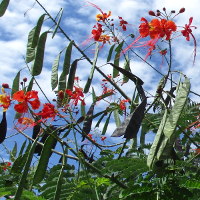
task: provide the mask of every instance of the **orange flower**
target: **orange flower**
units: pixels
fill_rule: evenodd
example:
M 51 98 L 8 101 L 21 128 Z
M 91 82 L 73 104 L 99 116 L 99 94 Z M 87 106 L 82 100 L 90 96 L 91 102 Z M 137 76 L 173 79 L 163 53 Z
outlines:
M 104 45 L 107 41 L 108 43 L 110 39 L 110 36 L 106 35 L 101 35 L 98 41 L 101 42 L 103 42 Z
M 31 126 L 31 127 L 36 125 L 33 119 L 26 117 L 22 117 L 18 119 L 18 123 L 23 124 L 21 125 Z
M 0 105 L 1 103 L 0 107 L 3 107 L 3 112 L 5 112 L 8 108 L 10 106 L 11 102 L 10 96 L 5 93 L 1 94 L 0 95 Z
M 33 110 L 34 108 L 34 110 L 39 108 L 40 106 L 40 102 L 38 96 L 38 92 L 33 90 L 34 91 L 29 91 L 25 94 L 23 90 L 16 92 L 13 96 L 13 100 L 15 100 L 19 102 L 19 104 L 16 104 L 14 107 L 15 110 L 20 113 L 26 113 L 28 110 L 28 102 L 31 106 Z
M 107 13 L 97 14 L 96 16 L 96 20 L 99 21 L 104 21 L 109 17 L 111 16 L 111 11 L 109 11 L 107 15 Z

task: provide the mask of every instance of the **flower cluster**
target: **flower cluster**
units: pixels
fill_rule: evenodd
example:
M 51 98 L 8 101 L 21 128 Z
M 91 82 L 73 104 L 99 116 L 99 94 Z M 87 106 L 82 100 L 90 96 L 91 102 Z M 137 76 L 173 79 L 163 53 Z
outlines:
M 138 28 L 138 35 L 131 44 L 126 47 L 121 53 L 126 53 L 130 48 L 134 48 L 143 47 L 147 48 L 147 53 L 145 57 L 145 61 L 157 47 L 157 43 L 164 40 L 169 41 L 178 36 L 173 37 L 175 33 L 181 34 L 189 42 L 191 37 L 194 42 L 194 62 L 196 55 L 196 40 L 192 32 L 192 28 L 197 28 L 191 25 L 193 20 L 193 16 L 189 18 L 189 23 L 184 26 L 177 26 L 174 20 L 176 16 L 185 12 L 185 8 L 181 8 L 177 14 L 174 9 L 169 13 L 166 12 L 166 8 L 163 8 L 163 13 L 159 10 L 155 11 L 149 11 L 149 15 L 155 17 L 155 18 L 150 21 L 143 17 L 141 18 L 141 22 Z M 111 10 L 107 13 L 103 12 L 97 5 L 90 3 L 93 7 L 97 8 L 100 12 L 100 14 L 97 14 L 96 19 L 99 22 L 93 27 L 92 34 L 92 38 L 96 41 L 102 42 L 103 43 L 102 47 L 106 42 L 111 43 L 111 37 L 113 42 L 119 42 L 119 38 L 116 37 L 115 30 L 119 30 L 113 27 L 116 25 L 112 22 L 115 20 L 109 18 L 111 15 Z M 128 30 L 127 29 L 128 22 L 121 17 L 117 17 L 119 18 L 119 27 L 124 31 Z M 167 53 L 167 49 L 159 49 L 158 53 L 159 53 L 164 57 Z M 149 37 L 151 39 L 141 42 L 141 39 Z M 131 36 L 134 34 L 130 34 L 130 38 Z M 177 29 L 180 28 L 180 30 Z
M 118 28 L 117 27 L 122 27 L 120 28 L 124 31 L 128 30 L 127 29 L 128 22 L 123 19 L 122 17 L 117 17 L 120 19 L 116 28 L 114 22 L 113 24 L 114 19 L 111 19 L 111 11 L 108 11 L 108 13 L 103 12 L 98 6 L 94 4 L 89 2 L 91 6 L 92 6 L 99 10 L 100 13 L 96 15 L 96 20 L 97 22 L 95 26 L 94 24 L 92 31 L 91 30 L 92 35 L 90 39 L 94 39 L 96 41 L 103 43 L 102 46 L 106 43 L 116 42 L 120 40 L 115 36 L 118 35 L 114 32 L 118 30 Z

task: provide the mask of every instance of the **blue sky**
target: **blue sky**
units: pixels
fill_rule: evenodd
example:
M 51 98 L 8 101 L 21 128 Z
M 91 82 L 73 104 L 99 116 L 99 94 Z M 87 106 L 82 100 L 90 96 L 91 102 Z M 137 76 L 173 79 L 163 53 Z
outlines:
M 148 14 L 148 10 L 160 10 L 164 7 L 169 11 L 174 10 L 179 11 L 180 8 L 185 7 L 187 11 L 176 18 L 177 25 L 183 26 L 188 23 L 189 17 L 194 17 L 193 24 L 199 28 L 193 31 L 197 41 L 197 51 L 196 62 L 194 66 L 192 65 L 193 57 L 193 41 L 187 42 L 183 36 L 173 41 L 174 55 L 174 60 L 173 64 L 174 70 L 179 70 L 184 72 L 191 80 L 192 86 L 192 90 L 198 93 L 200 88 L 200 81 L 199 77 L 200 69 L 200 60 L 198 44 L 200 40 L 200 14 L 199 16 L 200 5 L 198 0 L 150 0 L 146 0 L 142 1 L 138 0 L 123 0 L 119 1 L 115 0 L 91 0 L 91 2 L 99 6 L 105 12 L 112 11 L 112 17 L 116 19 L 120 16 L 129 23 L 128 27 L 129 31 L 133 30 L 134 33 L 140 22 L 140 17 L 146 17 L 151 20 Z M 0 64 L 1 80 L 0 84 L 5 82 L 11 85 L 14 77 L 19 70 L 25 67 L 24 58 L 26 51 L 26 46 L 28 33 L 35 25 L 40 15 L 44 13 L 34 0 L 20 0 L 16 1 L 11 1 L 5 15 L 0 20 Z M 62 7 L 64 12 L 61 24 L 62 28 L 68 33 L 71 38 L 75 40 L 80 47 L 86 48 L 80 44 L 87 39 L 90 35 L 93 27 L 96 22 L 94 17 L 100 12 L 86 2 L 88 1 L 79 0 L 41 0 L 40 2 L 54 18 Z M 47 94 L 50 99 L 55 98 L 54 92 L 51 91 L 50 83 L 51 71 L 51 66 L 54 59 L 63 48 L 67 46 L 68 42 L 61 34 L 57 34 L 53 40 L 48 37 L 45 53 L 45 60 L 43 72 L 37 79 Z M 132 58 L 131 65 L 132 72 L 143 80 L 145 89 L 149 92 L 153 94 L 155 93 L 156 84 L 161 77 L 148 66 L 138 59 Z M 90 67 L 87 62 L 82 62 L 80 68 L 79 75 L 82 81 L 83 88 L 90 71 Z M 164 73 L 166 69 L 164 65 L 162 67 L 159 60 L 148 60 L 155 68 Z M 104 51 L 108 49 L 105 45 L 105 50 L 101 50 L 98 62 L 99 67 L 105 63 Z M 128 85 L 124 88 L 127 94 L 131 97 L 133 92 L 133 87 Z M 99 83 L 94 85 L 97 94 L 102 92 Z M 107 64 L 103 69 L 106 74 L 110 74 L 111 70 Z M 115 124 L 111 123 L 108 129 L 109 134 L 113 131 Z M 94 56 L 92 51 L 87 51 L 88 55 L 91 59 Z M 102 78 L 99 74 L 95 73 L 95 78 L 101 80 Z M 48 23 L 45 23 L 43 30 L 48 30 Z M 74 52 L 75 57 L 79 55 L 75 50 Z M 192 97 L 198 101 L 198 96 Z M 25 74 L 21 78 L 29 75 Z

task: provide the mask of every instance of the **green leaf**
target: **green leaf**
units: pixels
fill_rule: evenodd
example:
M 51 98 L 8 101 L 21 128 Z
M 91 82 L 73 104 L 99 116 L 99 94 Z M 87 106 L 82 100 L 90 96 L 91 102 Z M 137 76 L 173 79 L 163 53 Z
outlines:
M 36 28 L 35 26 L 29 33 L 28 35 L 28 39 L 26 53 L 26 62 L 28 63 L 34 60 L 35 56 L 35 48 L 32 47 L 32 43 Z
M 63 12 L 63 11 L 62 7 L 59 13 L 60 15 L 57 23 L 52 35 L 52 40 L 53 38 L 57 32 L 58 28 L 59 27 L 62 16 Z
M 80 59 L 76 59 L 76 61 L 75 59 L 71 66 L 69 76 L 68 75 L 67 89 L 73 90 L 74 83 L 75 73 L 76 75 L 77 64 L 79 60 Z
M 44 20 L 45 14 L 43 14 L 39 19 L 36 26 L 29 32 L 27 45 L 26 56 L 26 62 L 28 63 L 34 60 L 35 56 L 35 49 L 38 43 L 40 33 L 42 25 Z
M 108 62 L 111 60 L 113 51 L 115 46 L 115 44 L 113 44 L 110 49 L 109 52 L 107 59 L 107 63 Z
M 32 67 L 32 71 L 31 69 L 32 76 L 36 76 L 40 74 L 42 70 L 43 64 L 44 55 L 45 45 L 47 37 L 48 31 L 43 33 L 42 33 L 39 39 L 37 48 L 36 53 L 36 54 L 33 66 Z
M 99 112 L 103 115 L 100 117 L 96 125 L 95 124 L 95 129 L 97 126 L 98 128 L 100 124 L 103 119 L 107 114 L 107 112 L 103 111 L 101 112 Z M 103 113 L 104 114 L 102 114 L 102 113 Z
M 118 127 L 121 125 L 120 116 L 119 118 L 119 113 L 118 109 L 115 109 L 114 112 L 114 117 L 117 128 Z
M 64 91 L 66 88 L 66 82 L 67 76 L 69 73 L 70 66 L 71 56 L 72 49 L 73 43 L 73 41 L 71 41 L 66 49 L 64 60 L 63 66 L 63 70 L 59 78 L 59 82 L 58 89 L 59 91 L 62 90 Z
M 10 159 L 12 161 L 14 161 L 17 154 L 17 144 L 15 140 L 15 142 L 12 152 L 11 150 Z
M 85 112 L 86 114 L 85 109 L 85 104 L 84 106 L 81 102 L 81 115 L 84 116 L 85 116 Z
M 92 66 L 90 73 L 90 74 L 87 81 L 84 89 L 84 93 L 87 93 L 89 90 L 93 77 L 94 73 L 97 60 L 99 51 L 99 43 L 96 43 L 95 54 Z
M 176 130 L 179 118 L 181 114 L 187 100 L 190 89 L 190 82 L 188 78 L 186 78 L 184 82 L 180 85 L 175 101 L 174 105 L 167 119 L 165 126 L 163 130 L 164 135 L 164 139 L 163 139 L 158 151 L 157 158 L 158 160 L 168 158 L 174 144 L 176 137 L 177 137 Z
M 174 105 L 171 111 L 167 117 L 166 119 L 167 111 L 165 111 L 165 113 L 161 122 L 157 133 L 151 148 L 148 156 L 147 163 L 150 168 L 154 167 L 155 162 L 161 160 L 165 159 L 170 158 L 170 154 L 173 148 L 174 143 L 177 136 L 178 136 L 176 130 L 178 122 L 179 119 L 183 109 L 187 100 L 190 89 L 190 83 L 188 78 L 185 78 L 185 82 L 181 83 L 176 97 Z
M 25 147 L 26 145 L 27 140 L 25 140 L 22 145 L 18 156 L 22 155 Z
M 19 91 L 19 87 L 20 77 L 20 70 L 15 77 L 13 81 L 11 95 L 12 97 L 14 93 L 18 91 Z
M 125 58 L 124 68 L 125 70 L 130 72 L 130 60 L 127 54 Z M 127 83 L 129 79 L 128 77 L 123 74 L 123 83 Z
M 95 91 L 93 87 L 92 88 L 92 95 L 93 103 L 95 103 L 97 99 Z
M 54 61 L 52 66 L 51 81 L 51 85 L 53 91 L 57 86 L 58 84 L 58 70 L 60 58 L 61 53 L 60 52 Z
M 121 42 L 117 47 L 115 50 L 116 54 L 115 53 L 114 64 L 115 66 L 119 67 L 120 56 L 121 52 L 124 42 Z M 117 77 L 118 76 L 119 72 L 116 68 L 113 68 L 113 78 Z
M 34 81 L 34 77 L 32 77 L 28 85 L 27 90 L 27 91 L 31 91 L 33 86 Z
M 35 148 L 38 140 L 39 138 L 40 137 L 36 138 L 31 147 L 29 153 L 28 151 L 28 155 L 24 168 L 24 170 L 21 177 L 20 181 L 18 185 L 18 188 L 15 195 L 15 200 L 21 200 L 21 197 L 23 190 L 25 187 L 27 180 L 27 178 L 30 167 L 34 153 Z
M 56 137 L 57 130 L 56 130 L 51 133 L 53 135 L 49 135 L 44 144 L 44 146 L 42 150 L 42 151 L 37 168 L 33 178 L 33 185 L 40 183 L 43 179 L 45 175 L 49 160 L 51 153 L 52 146 L 55 142 L 56 140 L 55 136 Z
M 36 47 L 38 43 L 39 37 L 43 23 L 44 19 L 46 14 L 42 14 L 44 15 L 41 15 L 37 22 L 37 26 L 36 24 L 35 29 L 32 39 L 32 42 L 31 47 L 34 48 Z
M 4 15 L 9 4 L 9 1 L 11 0 L 2 0 L 1 4 L 0 5 L 0 17 L 2 17 Z
M 107 118 L 102 131 L 102 135 L 106 135 L 105 134 L 107 130 L 110 119 L 112 112 L 110 112 L 109 116 L 107 117 L 109 118 Z
M 158 130 L 154 139 L 154 141 L 151 147 L 150 151 L 148 155 L 147 161 L 147 165 L 151 168 L 152 168 L 154 163 L 155 163 L 156 159 L 156 156 L 159 149 L 159 147 L 163 139 L 163 132 L 167 118 L 167 109 L 166 109 L 162 119 L 160 123 L 159 129 Z

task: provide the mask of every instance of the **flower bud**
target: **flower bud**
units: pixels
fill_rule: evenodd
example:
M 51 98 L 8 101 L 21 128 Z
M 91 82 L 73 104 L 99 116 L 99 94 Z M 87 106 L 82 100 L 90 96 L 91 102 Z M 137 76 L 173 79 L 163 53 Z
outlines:
M 61 100 L 64 99 L 64 93 L 61 89 L 58 93 L 59 100 L 60 98 Z
M 149 10 L 149 15 L 154 16 L 156 16 L 155 13 L 156 12 L 150 11 Z
M 23 79 L 23 82 L 27 82 L 27 78 L 25 76 Z
M 166 8 L 164 6 L 163 11 L 166 11 Z
M 179 11 L 179 13 L 181 13 L 185 12 L 185 8 L 181 8 Z
M 4 88 L 9 88 L 9 84 L 5 83 L 3 83 L 2 86 Z
M 171 13 L 175 13 L 175 10 L 172 10 Z

